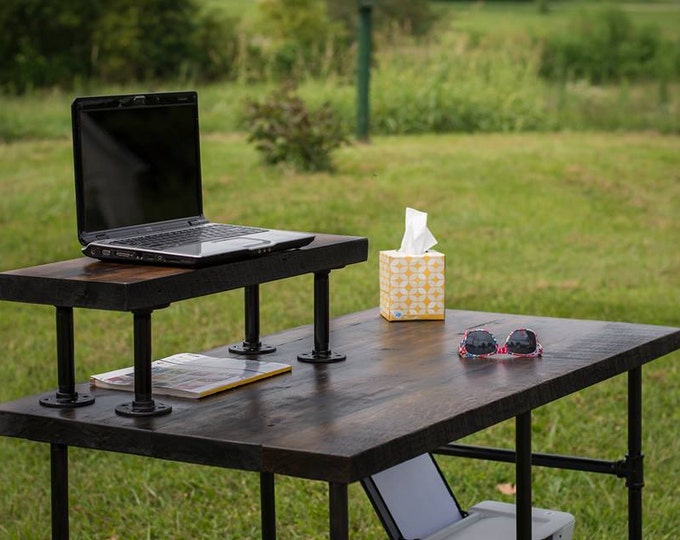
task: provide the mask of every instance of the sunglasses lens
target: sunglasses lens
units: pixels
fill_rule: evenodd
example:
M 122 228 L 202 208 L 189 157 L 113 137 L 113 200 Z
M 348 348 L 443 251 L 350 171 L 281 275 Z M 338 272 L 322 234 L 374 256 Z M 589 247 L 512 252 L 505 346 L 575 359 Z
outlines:
M 496 344 L 494 338 L 489 332 L 481 330 L 473 330 L 468 333 L 465 342 L 465 346 L 468 353 L 474 355 L 482 355 L 494 353 L 496 352 Z
M 506 349 L 508 353 L 519 354 L 531 354 L 537 351 L 537 338 L 535 333 L 530 330 L 515 330 L 508 338 L 506 344 Z

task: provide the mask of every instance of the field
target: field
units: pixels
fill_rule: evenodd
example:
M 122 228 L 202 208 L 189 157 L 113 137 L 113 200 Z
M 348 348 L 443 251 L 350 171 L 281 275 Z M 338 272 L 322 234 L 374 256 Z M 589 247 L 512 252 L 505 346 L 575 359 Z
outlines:
M 428 211 L 439 249 L 447 254 L 447 307 L 680 325 L 677 307 L 680 295 L 677 211 L 680 207 L 680 142 L 677 137 L 646 134 L 566 134 L 476 135 L 376 138 L 371 145 L 356 145 L 339 153 L 337 173 L 302 176 L 291 171 L 264 168 L 242 134 L 216 134 L 205 137 L 203 154 L 209 217 L 367 236 L 371 243 L 369 262 L 332 273 L 333 315 L 377 305 L 377 251 L 399 247 L 405 205 Z M 258 535 L 257 479 L 252 475 L 153 462 L 122 455 L 72 451 L 72 493 L 89 493 L 73 502 L 73 538 L 219 538 L 225 530 L 242 539 Z M 77 256 L 68 140 L 22 142 L 0 147 L 3 270 Z M 645 371 L 646 532 L 648 538 L 673 538 L 679 524 L 675 504 L 680 493 L 675 479 L 680 472 L 676 426 L 680 409 L 678 354 L 657 361 Z M 625 420 L 621 413 L 625 380 L 615 380 L 540 410 L 535 415 L 535 448 L 542 451 L 566 451 L 613 458 L 622 457 Z M 54 387 L 53 312 L 48 307 L 1 304 L 0 315 L 6 360 L 0 366 L 2 401 Z M 30 443 L 2 439 L 0 469 L 6 485 L 0 505 L 0 538 L 34 538 L 48 535 L 48 448 Z M 623 537 L 625 498 L 623 486 L 610 478 L 536 470 L 535 504 L 561 507 L 577 514 L 579 533 L 589 538 Z M 154 354 L 160 357 L 180 350 L 201 350 L 242 337 L 241 294 L 229 293 L 175 305 L 156 314 Z M 130 364 L 132 339 L 129 317 L 115 313 L 76 312 L 76 378 Z M 284 478 L 278 493 L 281 538 L 321 538 L 326 518 L 323 486 Z M 263 287 L 262 327 L 265 333 L 310 321 L 310 279 L 297 278 Z M 445 467 L 464 502 L 487 498 L 512 499 L 497 492 L 495 485 L 513 480 L 511 467 L 449 460 Z M 381 538 L 380 528 L 359 488 L 351 490 L 352 525 L 357 538 Z M 503 425 L 471 439 L 508 447 L 512 440 L 512 425 Z M 245 197 L 263 202 L 258 208 L 240 204 Z M 25 247 L 38 230 L 33 249 Z
M 218 84 L 200 87 L 206 213 L 210 219 L 369 237 L 369 261 L 331 273 L 331 306 L 333 316 L 378 305 L 378 251 L 399 247 L 406 205 L 426 211 L 440 250 L 447 255 L 447 307 L 680 326 L 680 221 L 680 140 L 672 114 L 612 131 L 585 122 L 565 128 L 481 133 L 411 134 L 404 128 L 398 136 L 374 133 L 370 144 L 353 144 L 335 153 L 336 172 L 308 174 L 264 166 L 237 119 L 243 100 L 272 88 Z M 116 539 L 257 538 L 259 534 L 259 483 L 253 474 L 71 449 L 71 538 L 111 540 Z M 69 115 L 70 92 L 57 90 L 7 98 L 0 114 L 1 134 L 13 133 L 0 147 L 0 271 L 79 256 L 75 225 Z M 680 528 L 680 459 L 680 352 L 651 363 L 644 371 L 645 539 L 675 539 Z M 583 391 L 534 412 L 534 450 L 620 460 L 625 455 L 625 376 Z M 0 366 L 1 402 L 55 388 L 54 308 L 0 302 L 0 335 L 5 352 Z M 0 438 L 0 540 L 49 538 L 49 450 L 46 445 Z M 577 538 L 616 539 L 626 537 L 626 491 L 622 480 L 583 473 L 535 469 L 534 504 L 572 512 L 577 518 Z M 154 357 L 162 357 L 178 351 L 199 351 L 243 338 L 242 295 L 237 291 L 177 304 L 154 313 Z M 76 379 L 85 380 L 88 374 L 130 365 L 132 354 L 131 316 L 119 313 L 76 311 Z M 325 485 L 281 477 L 277 483 L 278 535 L 284 539 L 324 539 L 328 519 Z M 514 480 L 512 466 L 443 457 L 440 461 L 463 506 L 485 499 L 513 501 L 497 487 Z M 262 333 L 311 322 L 311 275 L 262 286 Z M 384 52 L 403 63 L 375 73 L 375 113 L 407 103 L 411 90 L 398 83 L 413 58 L 434 57 L 442 51 L 408 46 L 409 55 Z M 496 4 L 477 4 L 457 23 L 472 29 L 513 33 L 540 17 L 525 6 L 506 17 Z M 350 534 L 357 539 L 384 539 L 382 529 L 359 485 L 350 488 Z M 332 97 L 350 126 L 353 118 L 353 88 L 330 81 L 306 81 L 300 90 L 311 103 Z M 511 447 L 515 436 L 511 421 L 469 438 L 465 442 Z M 579 87 L 581 92 L 621 99 L 622 88 Z M 677 4 L 663 3 L 665 31 L 672 32 Z M 658 87 L 630 85 L 626 95 L 656 96 Z M 133 84 L 124 88 L 90 88 L 99 91 L 137 91 L 147 86 Z M 651 18 L 651 5 L 625 5 Z M 408 126 L 405 114 L 394 118 L 398 125 Z M 568 7 L 551 1 L 555 13 Z M 154 88 L 177 87 L 167 82 Z

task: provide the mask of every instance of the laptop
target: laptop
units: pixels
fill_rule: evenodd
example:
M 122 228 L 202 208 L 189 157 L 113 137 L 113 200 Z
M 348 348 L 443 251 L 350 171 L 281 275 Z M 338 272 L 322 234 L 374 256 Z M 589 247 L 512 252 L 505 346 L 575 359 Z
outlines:
M 103 260 L 186 266 L 199 266 L 254 257 L 275 251 L 301 247 L 313 241 L 313 234 L 249 226 L 212 223 L 203 215 L 197 92 L 180 92 L 135 94 L 76 98 L 72 105 L 72 119 L 78 236 L 84 255 Z
M 362 480 L 362 485 L 391 540 L 511 540 L 515 538 L 516 530 L 515 516 L 516 508 L 514 504 L 491 501 L 485 501 L 474 506 L 466 512 L 462 510 L 432 455 L 427 453 L 380 472 Z M 532 540 L 572 540 L 575 523 L 573 515 L 565 512 L 532 508 Z

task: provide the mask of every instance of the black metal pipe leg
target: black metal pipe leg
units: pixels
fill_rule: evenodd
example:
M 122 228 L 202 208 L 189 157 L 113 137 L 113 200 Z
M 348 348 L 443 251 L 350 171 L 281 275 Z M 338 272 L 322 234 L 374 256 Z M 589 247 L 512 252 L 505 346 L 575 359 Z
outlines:
M 228 349 L 230 353 L 244 355 L 255 355 L 273 353 L 277 349 L 272 346 L 261 343 L 260 336 L 259 285 L 249 285 L 244 288 L 244 305 L 245 327 L 245 339 L 242 343 L 230 345 Z
M 59 444 L 51 444 L 51 512 L 52 540 L 68 540 L 69 536 L 68 470 L 68 446 Z
M 56 333 L 58 390 L 56 394 L 42 397 L 39 401 L 43 406 L 61 408 L 71 408 L 94 404 L 94 397 L 89 394 L 80 394 L 75 391 L 74 331 L 73 320 L 73 308 L 56 306 Z
M 531 451 L 531 411 L 516 416 L 516 451 L 517 455 L 516 468 L 516 491 L 517 495 L 516 506 L 516 538 L 519 540 L 531 540 L 532 534 L 532 521 L 531 517 L 532 505 Z
M 314 363 L 330 363 L 346 360 L 346 355 L 331 351 L 329 344 L 330 340 L 330 301 L 329 278 L 330 271 L 323 271 L 314 273 L 314 347 L 311 353 L 298 354 L 298 360 L 303 362 Z
M 348 485 L 344 484 L 331 482 L 329 485 L 329 510 L 330 540 L 349 540 L 349 523 L 348 500 Z
M 276 540 L 276 523 L 275 500 L 275 479 L 273 473 L 263 472 L 260 475 L 261 516 L 262 540 Z
M 115 408 L 117 414 L 124 416 L 158 416 L 170 413 L 172 408 L 168 405 L 154 401 L 152 397 L 152 373 L 151 369 L 152 355 L 151 310 L 133 311 L 134 337 L 134 401 L 121 404 Z
M 629 506 L 628 510 L 629 516 L 629 540 L 642 540 L 642 491 L 644 484 L 644 477 L 642 443 L 642 368 L 638 367 L 628 372 L 628 452 L 626 458 L 626 462 L 628 469 L 627 482 Z

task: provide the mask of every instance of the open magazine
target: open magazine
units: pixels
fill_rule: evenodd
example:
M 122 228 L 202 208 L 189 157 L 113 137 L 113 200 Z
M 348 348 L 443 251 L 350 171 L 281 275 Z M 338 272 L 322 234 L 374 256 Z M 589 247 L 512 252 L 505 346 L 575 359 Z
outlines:
M 291 371 L 292 367 L 288 364 L 236 358 L 219 358 L 193 353 L 180 353 L 152 362 L 152 390 L 153 394 L 192 398 L 199 398 L 275 375 Z M 96 387 L 119 390 L 134 391 L 134 367 L 129 367 L 96 375 L 90 376 L 90 384 Z

